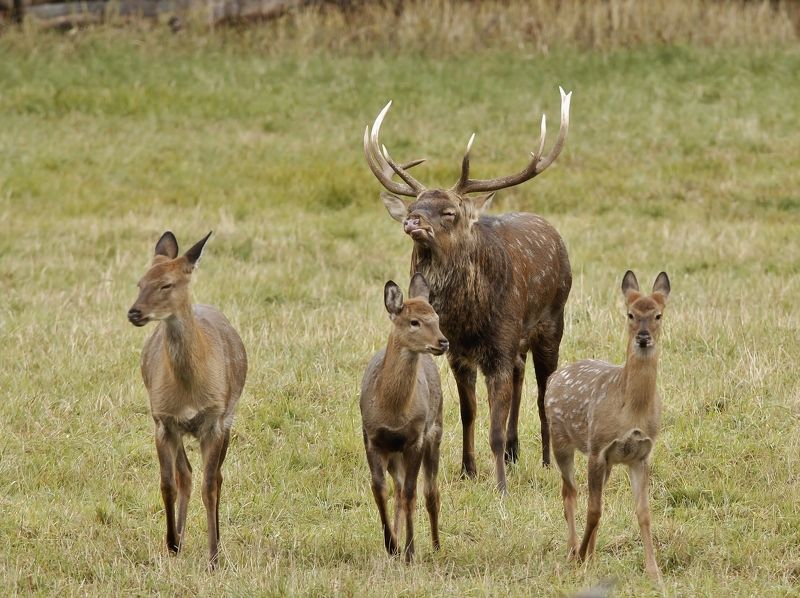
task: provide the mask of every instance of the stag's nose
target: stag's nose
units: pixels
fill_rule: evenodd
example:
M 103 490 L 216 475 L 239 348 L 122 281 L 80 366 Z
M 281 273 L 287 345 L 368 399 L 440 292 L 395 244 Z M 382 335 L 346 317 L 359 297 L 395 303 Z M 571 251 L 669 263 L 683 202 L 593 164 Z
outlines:
M 404 221 L 404 232 L 409 233 L 412 231 L 417 229 L 420 225 L 420 221 L 419 217 L 415 216 L 408 216 Z

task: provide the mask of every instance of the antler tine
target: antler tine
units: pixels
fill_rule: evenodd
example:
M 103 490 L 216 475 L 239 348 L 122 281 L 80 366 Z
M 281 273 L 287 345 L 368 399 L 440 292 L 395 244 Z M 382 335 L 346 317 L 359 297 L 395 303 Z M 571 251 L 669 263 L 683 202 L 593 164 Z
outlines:
M 464 194 L 468 193 L 494 191 L 520 184 L 536 176 L 546 169 L 558 156 L 564 147 L 569 125 L 569 113 L 571 93 L 565 93 L 563 88 L 559 87 L 561 98 L 561 122 L 558 137 L 550 153 L 542 159 L 541 155 L 544 150 L 546 135 L 546 118 L 543 114 L 541 126 L 541 132 L 539 148 L 536 153 L 531 153 L 532 158 L 526 168 L 516 174 L 494 179 L 479 180 L 468 178 L 469 166 L 468 154 L 471 146 L 472 137 L 462 164 L 462 171 L 460 179 L 452 189 L 458 193 Z
M 462 160 L 462 165 L 461 174 L 459 179 L 453 188 L 453 190 L 459 190 L 469 179 L 469 169 L 470 167 L 469 156 L 476 134 L 477 133 L 473 133 L 468 141 L 465 153 Z
M 382 145 L 382 156 L 394 172 L 413 189 L 416 191 L 415 195 L 424 190 L 426 188 L 411 175 L 405 171 L 404 167 L 398 164 L 391 158 L 385 145 Z M 411 162 L 413 164 L 420 163 L 425 160 L 416 160 Z
M 369 168 L 385 188 L 391 192 L 400 195 L 415 197 L 426 188 L 404 170 L 420 164 L 424 160 L 414 160 L 401 166 L 386 160 L 379 148 L 379 134 L 382 123 L 392 103 L 390 100 L 377 116 L 371 129 L 367 125 L 364 136 L 364 147 L 365 155 Z M 401 176 L 406 184 L 400 183 L 392 180 L 393 172 Z

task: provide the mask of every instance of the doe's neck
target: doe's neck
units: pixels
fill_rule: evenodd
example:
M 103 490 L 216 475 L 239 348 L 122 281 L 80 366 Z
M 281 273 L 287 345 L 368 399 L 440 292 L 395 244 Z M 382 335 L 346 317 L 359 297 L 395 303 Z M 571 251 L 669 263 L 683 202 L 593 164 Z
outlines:
M 383 404 L 396 410 L 401 410 L 412 402 L 417 381 L 417 373 L 419 362 L 419 354 L 411 351 L 401 345 L 392 333 L 389 337 L 378 382 L 379 400 Z

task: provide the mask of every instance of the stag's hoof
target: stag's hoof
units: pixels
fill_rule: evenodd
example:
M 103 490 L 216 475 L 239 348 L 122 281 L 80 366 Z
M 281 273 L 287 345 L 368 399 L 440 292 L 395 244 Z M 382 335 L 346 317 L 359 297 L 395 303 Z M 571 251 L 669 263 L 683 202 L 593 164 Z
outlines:
M 517 463 L 519 456 L 519 440 L 516 438 L 512 439 L 508 439 L 506 443 L 505 451 L 504 456 L 506 463 L 511 464 Z
M 477 471 L 474 460 L 466 461 L 462 462 L 461 477 L 463 479 L 475 479 L 477 476 Z

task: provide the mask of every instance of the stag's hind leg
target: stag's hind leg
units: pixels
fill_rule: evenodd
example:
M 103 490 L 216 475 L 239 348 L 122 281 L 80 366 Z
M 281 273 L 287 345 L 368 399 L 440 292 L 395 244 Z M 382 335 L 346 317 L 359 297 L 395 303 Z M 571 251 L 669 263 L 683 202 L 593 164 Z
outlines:
M 505 459 L 507 463 L 516 463 L 519 457 L 518 424 L 527 355 L 527 347 L 524 347 L 525 350 L 518 355 L 514 365 L 513 374 L 513 390 L 506 435 L 506 440 Z
M 552 321 L 540 323 L 537 337 L 531 341 L 531 350 L 537 382 L 538 395 L 537 400 L 541 429 L 542 451 L 542 462 L 544 466 L 550 466 L 550 436 L 544 400 L 548 378 L 557 369 L 560 344 L 563 335 L 564 319 L 563 310 Z

